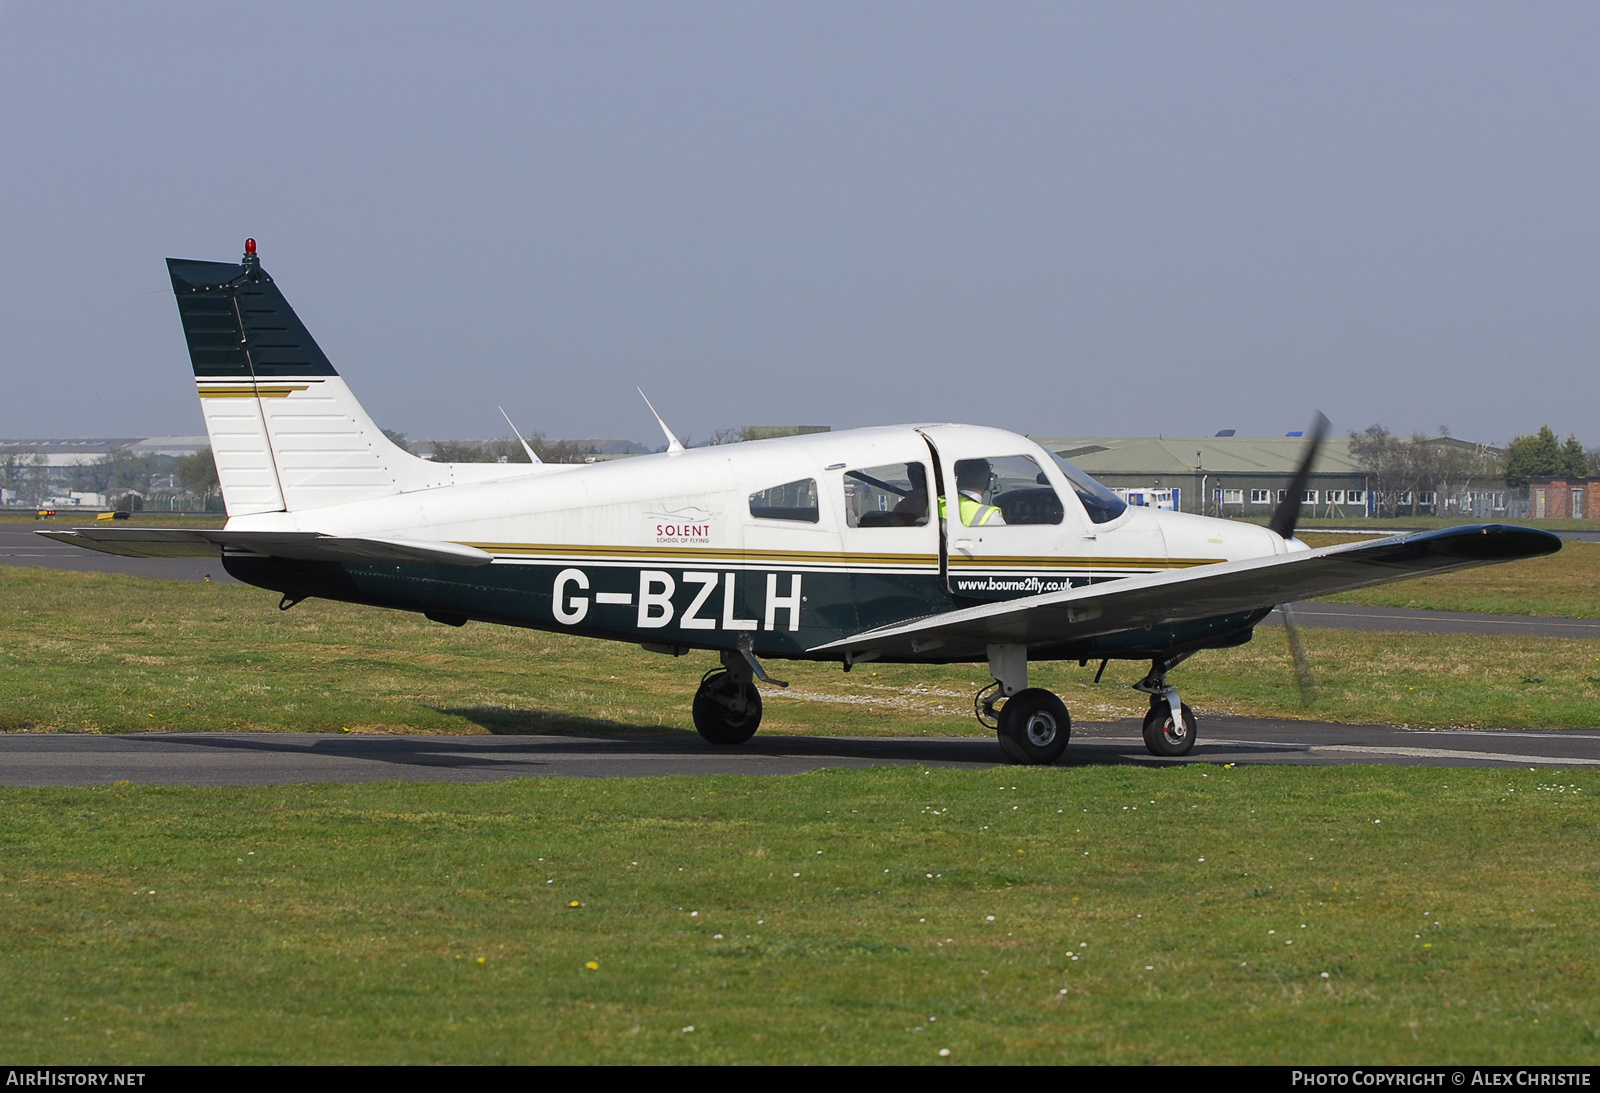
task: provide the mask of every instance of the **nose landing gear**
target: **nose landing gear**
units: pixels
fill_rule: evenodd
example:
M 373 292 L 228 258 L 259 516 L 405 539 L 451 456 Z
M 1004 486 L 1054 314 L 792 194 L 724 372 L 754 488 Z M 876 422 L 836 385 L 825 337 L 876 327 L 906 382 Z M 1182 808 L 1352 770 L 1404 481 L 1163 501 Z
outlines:
M 1166 673 L 1193 654 L 1186 653 L 1152 662 L 1150 673 L 1132 687 L 1151 696 L 1151 705 L 1143 723 L 1143 736 L 1148 752 L 1159 757 L 1180 757 L 1192 751 L 1196 736 L 1196 722 L 1190 707 L 1182 701 L 1177 689 L 1167 683 Z
M 1153 699 L 1151 707 L 1144 720 L 1143 735 L 1147 749 L 1153 755 L 1164 757 L 1179 757 L 1187 754 L 1195 746 L 1196 722 L 1192 711 L 1186 703 L 1180 703 L 1181 718 L 1175 718 L 1171 709 L 1165 699 Z

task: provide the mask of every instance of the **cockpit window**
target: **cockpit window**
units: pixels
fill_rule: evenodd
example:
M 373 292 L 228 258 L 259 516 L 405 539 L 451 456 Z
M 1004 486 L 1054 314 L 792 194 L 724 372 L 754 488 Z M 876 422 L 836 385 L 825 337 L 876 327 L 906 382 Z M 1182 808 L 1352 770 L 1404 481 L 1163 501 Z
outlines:
M 991 528 L 1012 525 L 1062 523 L 1064 512 L 1062 503 L 1037 462 L 1029 456 L 1004 456 L 998 457 L 957 460 L 954 465 L 960 523 L 965 526 Z
M 749 498 L 750 515 L 757 518 L 802 521 L 815 523 L 819 521 L 818 491 L 815 480 L 808 478 L 776 486 L 751 494 Z
M 1051 453 L 1053 459 L 1058 467 L 1071 483 L 1092 522 L 1102 524 L 1112 521 L 1123 514 L 1127 507 L 1124 501 L 1077 466 L 1058 454 Z
M 846 471 L 843 476 L 848 526 L 865 528 L 925 526 L 929 519 L 928 471 L 923 463 L 901 463 Z

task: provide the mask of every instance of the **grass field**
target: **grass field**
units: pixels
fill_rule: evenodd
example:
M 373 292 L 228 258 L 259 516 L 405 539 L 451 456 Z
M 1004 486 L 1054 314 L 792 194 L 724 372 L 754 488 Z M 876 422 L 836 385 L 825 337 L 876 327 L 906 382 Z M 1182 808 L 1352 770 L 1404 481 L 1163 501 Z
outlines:
M 1600 1063 L 1600 968 L 1591 912 L 1600 884 L 1595 775 L 1470 769 L 1194 767 L 959 772 L 903 768 L 793 776 L 293 787 L 229 790 L 136 787 L 0 790 L 0 1015 L 16 1062 L 891 1062 Z
M 280 613 L 276 594 L 245 586 L 176 582 L 28 568 L 0 568 L 0 730 L 95 732 L 170 730 L 537 732 L 691 732 L 690 701 L 700 673 L 715 662 L 709 654 L 666 658 L 628 645 L 476 624 L 457 630 L 412 615 L 313 600 Z M 1172 676 L 1196 711 L 1431 726 L 1588 727 L 1600 723 L 1600 641 L 1310 630 L 1305 635 L 1319 684 L 1315 705 L 1302 707 L 1282 630 L 1264 626 L 1249 646 L 1197 655 Z M 780 675 L 794 684 L 787 692 L 767 687 L 763 732 L 859 735 L 942 735 L 985 732 L 971 716 L 972 695 L 988 678 L 983 666 L 862 666 L 847 675 L 836 665 L 784 663 Z M 1090 720 L 1142 715 L 1148 700 L 1128 688 L 1146 666 L 1117 661 L 1099 686 L 1091 684 L 1096 665 L 1040 664 L 1030 679 L 1061 694 L 1076 718 Z

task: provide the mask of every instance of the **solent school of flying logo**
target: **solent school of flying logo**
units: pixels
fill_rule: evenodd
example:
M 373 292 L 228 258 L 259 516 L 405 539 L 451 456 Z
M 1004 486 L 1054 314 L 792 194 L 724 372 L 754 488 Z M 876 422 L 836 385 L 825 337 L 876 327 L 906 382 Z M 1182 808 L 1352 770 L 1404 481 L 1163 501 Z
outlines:
M 657 545 L 705 545 L 712 541 L 713 531 L 722 514 L 693 504 L 675 509 L 670 509 L 665 506 L 646 511 L 645 515 Z

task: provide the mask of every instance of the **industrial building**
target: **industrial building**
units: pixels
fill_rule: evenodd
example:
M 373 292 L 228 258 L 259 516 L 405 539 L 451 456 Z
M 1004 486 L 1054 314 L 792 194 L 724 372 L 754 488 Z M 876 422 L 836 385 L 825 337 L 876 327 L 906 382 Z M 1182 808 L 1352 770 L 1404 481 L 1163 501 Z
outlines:
M 1243 437 L 1239 436 L 1098 438 L 1092 437 L 1033 438 L 1044 447 L 1070 460 L 1131 503 L 1232 518 L 1267 517 L 1287 493 L 1308 441 L 1297 432 L 1281 437 Z M 1328 436 L 1321 447 L 1302 497 L 1307 516 L 1361 518 L 1379 510 L 1370 476 L 1351 452 L 1349 436 Z M 1508 500 L 1503 480 L 1485 480 L 1442 506 L 1451 514 L 1491 516 L 1505 513 Z M 1398 497 L 1400 508 L 1412 514 L 1435 511 L 1441 504 L 1431 491 L 1421 490 Z M 1438 437 L 1436 444 L 1465 445 L 1462 441 Z
M 1576 519 L 1600 517 L 1600 478 L 1563 476 L 1554 478 L 1538 477 L 1529 480 L 1530 518 Z

